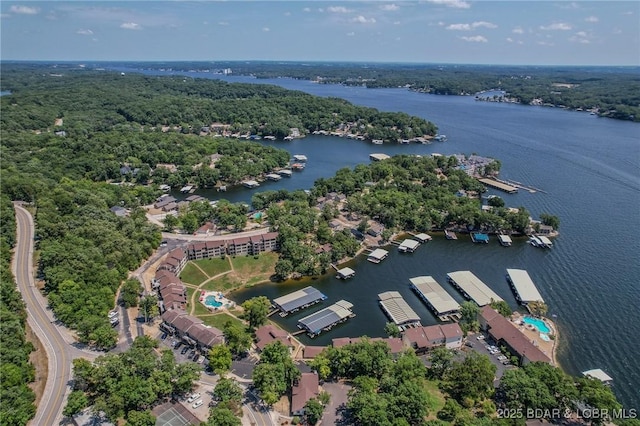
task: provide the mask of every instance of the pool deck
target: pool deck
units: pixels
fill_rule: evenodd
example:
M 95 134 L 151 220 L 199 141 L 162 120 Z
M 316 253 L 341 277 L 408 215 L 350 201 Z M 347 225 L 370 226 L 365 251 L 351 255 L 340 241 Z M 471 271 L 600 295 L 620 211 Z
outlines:
M 522 333 L 548 356 L 550 357 L 554 366 L 559 367 L 556 355 L 556 353 L 559 341 L 559 335 L 557 326 L 551 319 L 544 317 L 544 321 L 551 330 L 551 332 L 547 334 L 555 336 L 547 342 L 540 337 L 540 333 L 538 329 L 534 327 L 531 329 L 525 326 L 517 325 L 517 326 Z M 516 312 L 512 317 L 514 323 L 520 322 L 525 315 Z
M 201 303 L 208 309 L 215 312 L 235 306 L 235 302 L 228 299 L 222 293 L 218 291 L 202 291 L 199 298 L 199 302 Z M 213 296 L 217 301 L 221 303 L 221 305 L 217 307 L 206 305 L 206 297 Z

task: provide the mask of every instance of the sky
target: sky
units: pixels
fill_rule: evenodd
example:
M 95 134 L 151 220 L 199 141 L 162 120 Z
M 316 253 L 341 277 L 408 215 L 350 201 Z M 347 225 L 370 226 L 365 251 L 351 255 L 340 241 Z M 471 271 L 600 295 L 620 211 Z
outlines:
M 640 1 L 505 1 L 435 0 L 403 1 L 147 1 L 4 1 L 0 2 L 1 60 L 95 61 L 209 61 L 244 60 L 385 62 L 541 65 L 640 65 Z

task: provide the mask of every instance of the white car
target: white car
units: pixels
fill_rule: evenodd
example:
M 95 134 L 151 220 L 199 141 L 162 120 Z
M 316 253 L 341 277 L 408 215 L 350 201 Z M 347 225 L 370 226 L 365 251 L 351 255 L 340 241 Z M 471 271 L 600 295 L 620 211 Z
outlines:
M 196 409 L 197 408 L 203 405 L 203 401 L 204 400 L 200 399 L 198 400 L 192 404 L 192 408 Z
M 109 318 L 111 319 L 118 316 L 118 312 L 114 310 L 115 311 L 110 311 L 108 315 Z
M 201 395 L 202 394 L 195 392 L 197 393 L 192 394 L 187 400 L 188 403 L 191 403 L 199 399 Z
M 478 341 L 479 340 L 484 340 L 485 338 L 485 336 L 481 334 L 476 337 Z

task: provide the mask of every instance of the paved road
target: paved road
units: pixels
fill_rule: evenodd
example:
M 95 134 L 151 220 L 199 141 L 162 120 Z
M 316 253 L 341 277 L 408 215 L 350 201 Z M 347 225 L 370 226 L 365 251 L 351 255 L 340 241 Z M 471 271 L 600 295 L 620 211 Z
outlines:
M 27 320 L 29 325 L 34 331 L 44 346 L 48 359 L 48 376 L 43 395 L 38 405 L 36 414 L 31 424 L 39 426 L 46 426 L 57 425 L 62 419 L 62 411 L 65 401 L 72 370 L 72 358 L 81 356 L 92 360 L 99 354 L 73 347 L 74 339 L 61 327 L 56 326 L 56 321 L 51 311 L 47 309 L 48 304 L 46 300 L 35 286 L 33 275 L 33 255 L 34 225 L 32 216 L 28 211 L 16 204 L 17 239 L 12 267 L 13 272 L 19 289 L 25 302 L 28 315 Z

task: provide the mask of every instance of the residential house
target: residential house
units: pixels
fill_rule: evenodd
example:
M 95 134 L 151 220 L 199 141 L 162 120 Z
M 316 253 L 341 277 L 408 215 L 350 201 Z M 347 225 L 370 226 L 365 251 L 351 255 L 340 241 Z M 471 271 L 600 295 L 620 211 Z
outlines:
M 306 413 L 304 408 L 306 404 L 310 399 L 315 398 L 319 395 L 319 381 L 317 373 L 313 372 L 309 373 L 302 373 L 300 379 L 292 386 L 291 407 L 292 416 L 302 416 Z
M 383 225 L 377 222 L 372 222 L 366 232 L 371 236 L 375 237 L 379 237 L 382 233 L 384 229 Z
M 436 325 L 410 328 L 403 331 L 402 335 L 402 339 L 405 345 L 412 348 L 419 354 L 424 353 L 433 348 L 440 346 L 444 346 L 448 348 L 460 348 L 462 344 L 462 331 L 457 323 L 452 324 Z
M 440 328 L 444 336 L 445 347 L 449 349 L 461 349 L 463 342 L 463 333 L 458 323 L 449 323 L 440 325 Z
M 290 339 L 289 333 L 282 329 L 270 324 L 267 324 L 257 329 L 255 333 L 256 335 L 256 346 L 260 352 L 263 350 L 265 346 L 276 341 L 280 341 L 284 345 L 289 348 L 290 352 L 293 348 L 293 345 Z
M 227 248 L 229 255 L 235 256 L 242 255 L 246 255 L 250 254 L 251 246 L 251 242 L 249 237 L 241 237 L 231 240 L 227 241 Z
M 158 270 L 167 270 L 174 273 L 175 275 L 179 275 L 182 270 L 185 266 L 188 260 L 187 253 L 181 248 L 176 248 L 169 253 L 165 259 L 158 268 Z

